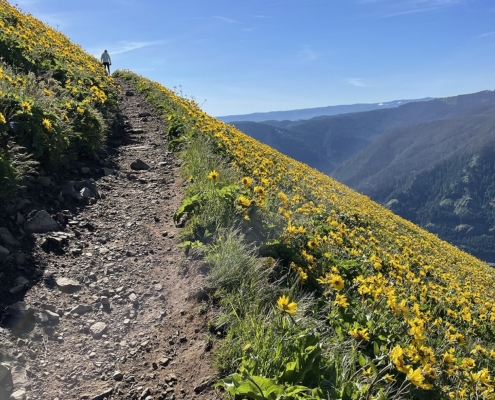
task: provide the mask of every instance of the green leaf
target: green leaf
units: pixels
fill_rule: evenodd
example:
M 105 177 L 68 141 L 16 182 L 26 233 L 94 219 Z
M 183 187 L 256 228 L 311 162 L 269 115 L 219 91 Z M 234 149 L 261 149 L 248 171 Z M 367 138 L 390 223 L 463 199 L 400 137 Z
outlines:
M 173 219 L 175 223 L 178 223 L 182 216 L 186 214 L 190 214 L 200 206 L 200 199 L 198 195 L 193 195 L 195 196 L 189 197 L 184 199 L 181 206 L 175 213 Z
M 360 353 L 359 356 L 359 363 L 361 367 L 362 367 L 366 366 L 367 362 L 366 358 Z

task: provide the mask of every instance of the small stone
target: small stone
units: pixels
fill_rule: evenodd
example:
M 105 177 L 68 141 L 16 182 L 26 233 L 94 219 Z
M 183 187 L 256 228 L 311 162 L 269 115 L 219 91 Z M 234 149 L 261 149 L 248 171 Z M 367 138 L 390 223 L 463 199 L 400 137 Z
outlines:
M 129 90 L 127 91 L 126 91 L 125 95 L 129 97 L 134 96 L 135 96 L 135 92 L 134 92 L 130 90 Z
M 109 305 L 110 303 L 109 298 L 106 296 L 101 296 L 100 299 L 101 304 L 105 305 Z
M 59 314 L 50 310 L 46 310 L 44 311 L 47 316 L 48 320 L 51 322 L 58 323 L 60 319 L 60 318 Z
M 82 305 L 80 304 L 78 305 L 72 309 L 70 311 L 71 314 L 77 314 L 82 315 L 84 314 L 92 311 L 92 306 L 90 305 Z
M 139 159 L 137 159 L 133 162 L 132 162 L 130 166 L 132 170 L 149 170 L 150 168 L 150 166 L 143 161 Z
M 79 193 L 80 193 L 81 197 L 85 199 L 92 198 L 96 197 L 95 196 L 95 195 L 91 190 L 86 187 L 85 187 L 81 189 Z
M 91 171 L 89 167 L 81 167 L 80 170 L 82 174 L 90 174 Z
M 10 400 L 25 400 L 26 398 L 26 392 L 23 388 L 12 393 L 10 397 Z
M 61 277 L 63 278 L 60 278 L 56 279 L 56 283 L 60 291 L 64 293 L 71 294 L 81 289 L 81 285 L 77 282 L 73 280 L 66 278 Z
M 116 371 L 113 375 L 113 379 L 117 381 L 122 381 L 124 376 L 122 372 L 118 371 Z
M 106 332 L 108 327 L 105 323 L 101 322 L 97 322 L 90 327 L 90 331 L 93 336 L 93 338 L 98 339 Z

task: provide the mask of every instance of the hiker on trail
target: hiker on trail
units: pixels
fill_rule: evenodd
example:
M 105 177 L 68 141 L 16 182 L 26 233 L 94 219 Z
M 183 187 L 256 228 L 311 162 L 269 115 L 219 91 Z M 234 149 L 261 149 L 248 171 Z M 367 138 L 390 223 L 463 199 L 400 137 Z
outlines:
M 108 69 L 108 75 L 110 75 L 110 70 L 111 60 L 110 56 L 107 51 L 105 49 L 101 56 L 101 60 L 106 72 Z

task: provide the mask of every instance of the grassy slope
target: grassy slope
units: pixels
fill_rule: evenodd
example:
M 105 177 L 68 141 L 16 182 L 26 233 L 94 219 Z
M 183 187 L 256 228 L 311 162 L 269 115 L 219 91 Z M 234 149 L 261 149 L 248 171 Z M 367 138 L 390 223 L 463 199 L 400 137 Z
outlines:
M 59 168 L 82 154 L 90 155 L 104 148 L 106 132 L 115 117 L 117 91 L 111 78 L 106 76 L 99 62 L 63 35 L 29 15 L 24 14 L 4 0 L 0 0 L 0 53 L 2 57 L 0 64 L 0 183 L 4 189 L 0 196 L 10 196 L 22 182 L 24 174 L 37 165 L 45 170 Z
M 134 75 L 127 75 L 170 119 L 171 132 L 186 148 L 201 138 L 212 153 L 224 155 L 224 162 L 205 162 L 204 168 L 189 176 L 192 189 L 190 196 L 199 215 L 206 210 L 209 197 L 221 196 L 226 206 L 231 200 L 239 218 L 238 227 L 248 234 L 256 232 L 262 255 L 270 255 L 277 259 L 272 273 L 276 277 L 291 269 L 298 280 L 296 287 L 283 285 L 274 290 L 275 296 L 287 289 L 294 297 L 310 291 L 316 298 L 311 307 L 297 313 L 305 332 L 309 330 L 316 335 L 323 350 L 321 379 L 316 386 L 326 394 L 311 394 L 317 398 L 375 398 L 448 398 L 493 397 L 491 383 L 495 353 L 493 344 L 495 305 L 493 301 L 495 276 L 493 270 L 485 264 L 399 217 L 328 177 L 279 153 L 200 111 L 194 103 L 180 98 L 160 85 Z M 266 348 L 261 342 L 252 343 L 258 331 L 253 329 L 246 338 L 239 330 L 227 337 L 240 345 L 246 340 L 247 352 L 239 354 L 245 371 L 260 371 L 260 358 Z M 287 384 L 287 374 L 271 371 L 272 384 Z M 264 310 L 278 329 L 275 302 Z M 193 221 L 194 227 L 202 233 L 195 238 L 205 239 L 201 224 Z M 233 375 L 232 382 L 247 381 L 240 375 Z M 243 318 L 250 319 L 249 313 L 256 313 L 255 308 L 243 314 Z M 214 168 L 220 171 L 218 175 L 206 175 Z M 268 322 L 261 317 L 257 323 L 265 326 Z M 291 329 L 288 322 L 280 335 Z M 266 341 L 271 330 L 264 328 Z M 231 329 L 238 329 L 240 325 L 232 323 Z M 259 385 L 269 385 L 260 378 Z

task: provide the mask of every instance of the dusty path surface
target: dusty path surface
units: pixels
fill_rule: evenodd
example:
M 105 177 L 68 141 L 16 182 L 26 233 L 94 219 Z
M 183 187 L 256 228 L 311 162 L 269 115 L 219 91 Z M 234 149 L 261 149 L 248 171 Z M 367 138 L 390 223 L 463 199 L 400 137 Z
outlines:
M 172 217 L 182 198 L 182 184 L 178 169 L 179 161 L 168 151 L 165 138 L 166 124 L 138 93 L 124 81 L 118 81 L 122 85 L 121 110 L 124 117 L 123 131 L 112 139 L 107 158 L 97 163 L 80 165 L 69 183 L 53 176 L 38 177 L 41 197 L 24 200 L 17 208 L 16 224 L 11 223 L 7 230 L 19 243 L 5 244 L 8 234 L 0 244 L 11 251 L 1 278 L 3 317 L 0 332 L 0 384 L 4 390 L 13 390 L 12 399 L 203 399 L 208 400 L 222 397 L 211 388 L 215 371 L 211 364 L 205 308 L 200 301 L 204 267 L 200 262 L 188 260 L 177 246 L 178 229 L 174 226 Z M 43 233 L 25 233 L 35 226 L 46 229 L 52 222 L 35 213 L 43 209 L 42 199 L 48 199 L 47 213 L 58 222 L 58 227 Z

